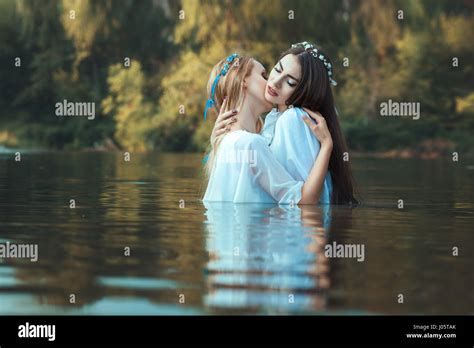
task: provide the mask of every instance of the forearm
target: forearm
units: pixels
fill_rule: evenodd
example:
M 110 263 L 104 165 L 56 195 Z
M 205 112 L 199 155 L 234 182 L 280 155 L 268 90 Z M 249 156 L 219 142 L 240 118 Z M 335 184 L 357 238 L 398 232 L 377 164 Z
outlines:
M 311 170 L 307 179 L 302 188 L 302 192 L 301 199 L 297 204 L 315 204 L 319 202 L 319 199 L 322 192 L 323 188 L 324 181 L 327 173 L 329 162 L 332 150 L 332 144 L 322 144 L 320 151 L 316 160 Z

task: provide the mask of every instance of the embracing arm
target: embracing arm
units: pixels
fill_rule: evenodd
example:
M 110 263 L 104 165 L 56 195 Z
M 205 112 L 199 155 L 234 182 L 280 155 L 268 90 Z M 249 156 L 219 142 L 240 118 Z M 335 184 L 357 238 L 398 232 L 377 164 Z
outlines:
M 315 162 L 302 189 L 302 196 L 299 204 L 315 204 L 319 201 L 328 168 L 333 146 L 332 138 L 328 129 L 325 119 L 318 113 L 311 112 L 310 110 L 304 109 L 317 123 L 312 122 L 308 117 L 304 117 L 304 121 L 321 143 L 321 147 L 319 153 Z
M 237 121 L 236 114 L 237 116 L 238 110 L 234 109 L 226 111 L 227 107 L 227 98 L 225 97 L 221 107 L 213 129 L 210 138 L 210 143 L 214 149 L 217 137 L 225 133 L 229 130 L 229 126 Z
M 266 191 L 279 203 L 315 204 L 319 202 L 332 150 L 332 140 L 324 119 L 322 116 L 312 114 L 311 116 L 319 123 L 315 124 L 305 115 L 305 122 L 321 143 L 321 147 L 320 152 L 313 165 L 306 182 L 295 180 L 278 161 L 265 142 L 259 138 L 253 139 L 260 141 L 255 141 L 252 145 L 252 150 L 256 150 L 258 160 L 255 166 L 250 168 L 253 176 L 255 177 L 261 187 Z
M 302 197 L 298 204 L 316 204 L 319 200 L 323 189 L 323 185 L 326 175 L 327 171 L 332 150 L 332 144 L 321 144 L 321 148 L 318 156 L 315 162 L 305 183 L 302 188 Z

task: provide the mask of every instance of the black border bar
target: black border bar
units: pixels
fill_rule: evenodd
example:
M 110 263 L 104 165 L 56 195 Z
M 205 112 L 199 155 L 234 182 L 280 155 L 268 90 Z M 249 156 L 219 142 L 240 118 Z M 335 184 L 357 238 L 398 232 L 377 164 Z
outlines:
M 111 344 L 117 345 L 122 344 L 137 346 L 141 344 L 193 344 L 217 345 L 238 344 L 282 344 L 290 346 L 297 344 L 375 344 L 402 344 L 432 346 L 474 346 L 474 316 L 28 316 L 1 316 L 0 321 L 0 348 L 6 348 L 16 346 L 63 346 L 71 344 L 89 345 L 94 344 L 106 345 Z M 55 341 L 51 342 L 46 338 L 18 338 L 19 326 L 28 323 L 38 325 L 55 325 Z M 407 334 L 455 334 L 456 338 L 407 338 Z M 418 329 L 423 325 L 426 329 Z

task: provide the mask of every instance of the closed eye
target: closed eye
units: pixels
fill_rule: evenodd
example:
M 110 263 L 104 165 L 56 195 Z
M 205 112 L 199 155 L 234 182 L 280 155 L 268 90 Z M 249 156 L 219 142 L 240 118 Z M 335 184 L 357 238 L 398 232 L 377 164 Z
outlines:
M 287 80 L 287 84 L 291 87 L 295 87 L 297 84 L 295 83 L 291 83 L 290 81 L 292 80 Z M 274 68 L 274 70 L 278 73 L 282 73 L 282 69 L 281 71 L 276 65 Z

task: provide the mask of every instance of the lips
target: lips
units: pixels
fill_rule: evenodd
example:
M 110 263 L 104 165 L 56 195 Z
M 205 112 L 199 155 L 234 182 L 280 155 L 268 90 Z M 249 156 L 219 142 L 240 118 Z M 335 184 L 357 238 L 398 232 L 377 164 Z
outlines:
M 278 96 L 278 94 L 274 89 L 269 86 L 267 86 L 267 90 L 268 92 L 271 96 L 276 97 Z

